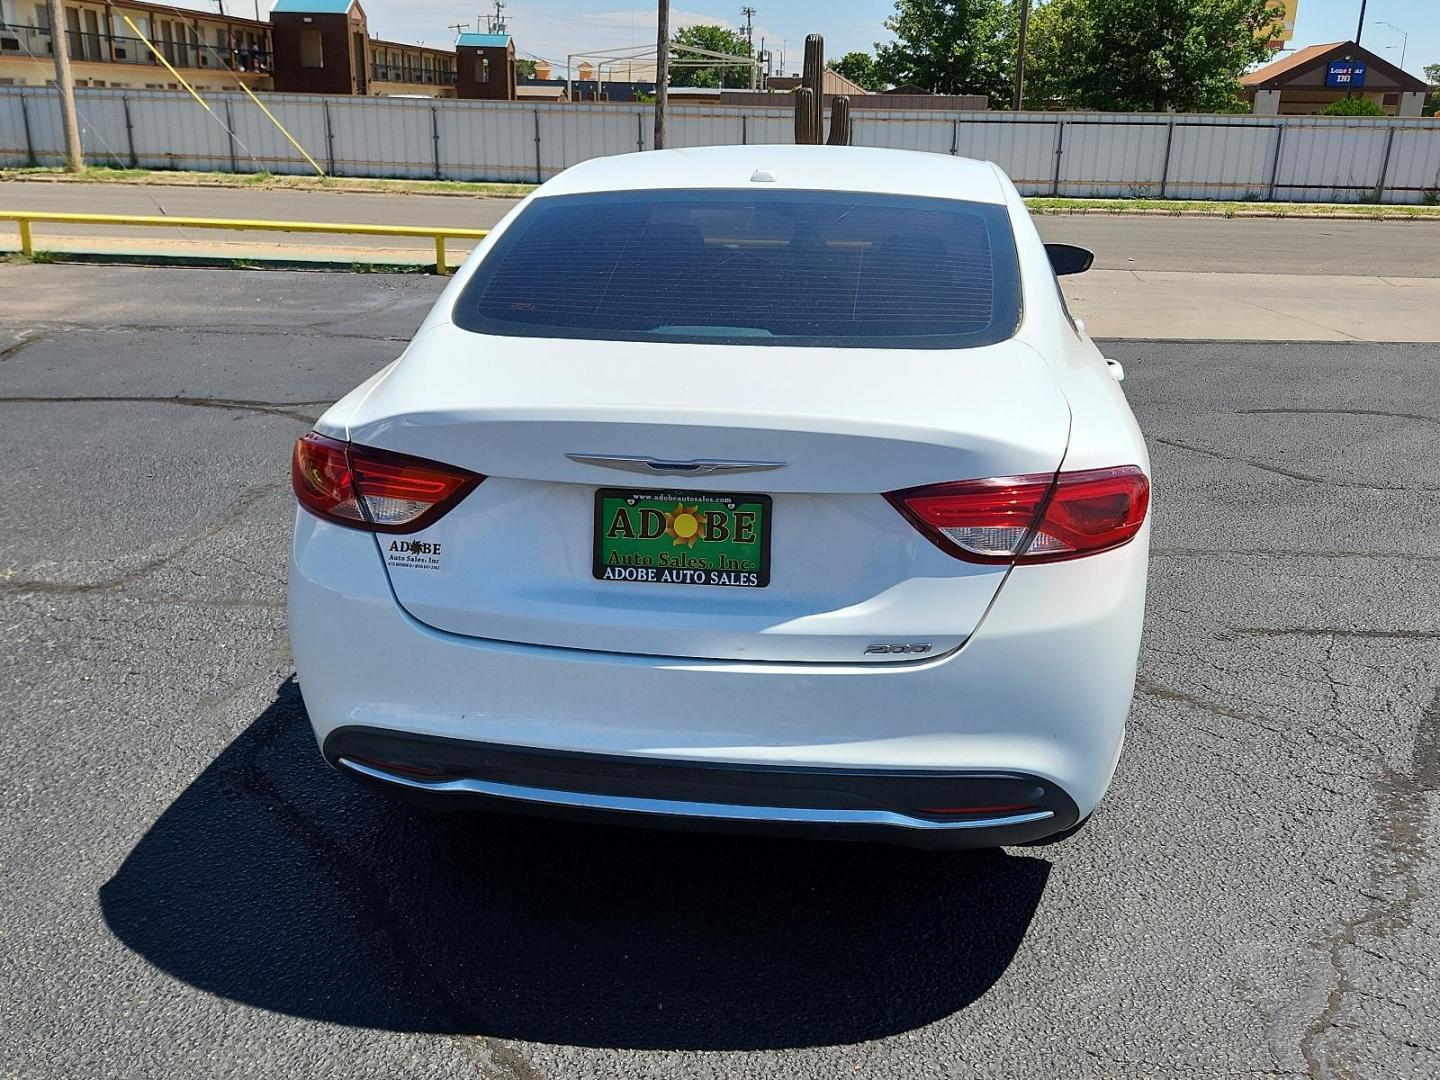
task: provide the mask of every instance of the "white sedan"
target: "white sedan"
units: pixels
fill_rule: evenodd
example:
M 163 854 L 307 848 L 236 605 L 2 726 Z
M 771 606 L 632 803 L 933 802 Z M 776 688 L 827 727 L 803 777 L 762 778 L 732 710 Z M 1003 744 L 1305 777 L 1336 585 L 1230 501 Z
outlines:
M 295 523 L 288 614 L 299 681 L 320 748 L 331 765 L 386 789 L 451 802 L 678 827 L 750 829 L 964 848 L 1036 841 L 1077 827 L 1106 792 L 1119 756 L 1141 638 L 1148 552 L 1148 458 L 1118 376 L 1065 308 L 1055 274 L 1086 269 L 1088 251 L 1042 243 L 1014 186 L 994 164 L 939 155 L 844 147 L 748 146 L 647 153 L 591 160 L 548 181 L 502 220 L 456 275 L 402 355 L 334 405 L 294 448 Z

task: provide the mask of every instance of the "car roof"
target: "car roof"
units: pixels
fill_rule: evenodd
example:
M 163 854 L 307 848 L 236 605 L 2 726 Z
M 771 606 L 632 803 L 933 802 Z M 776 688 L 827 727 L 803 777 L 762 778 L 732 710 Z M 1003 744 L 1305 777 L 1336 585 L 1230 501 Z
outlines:
M 997 168 L 988 162 L 934 153 L 862 147 L 755 144 L 666 150 L 593 158 L 566 170 L 540 187 L 535 194 L 540 197 L 625 190 L 704 188 L 745 188 L 869 192 L 955 199 L 1001 204 L 1006 199 Z M 766 173 L 771 179 L 756 179 Z

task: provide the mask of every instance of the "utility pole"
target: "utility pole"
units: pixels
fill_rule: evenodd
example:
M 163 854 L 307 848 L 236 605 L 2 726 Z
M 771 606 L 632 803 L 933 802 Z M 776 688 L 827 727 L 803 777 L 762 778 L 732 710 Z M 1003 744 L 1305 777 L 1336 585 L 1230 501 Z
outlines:
M 1012 100 L 1012 110 L 1016 112 L 1021 111 L 1023 103 L 1024 74 L 1031 0 L 1020 0 L 1020 22 Z
M 1363 31 L 1366 9 L 1368 0 L 1361 0 L 1359 17 L 1354 43 L 1358 48 Z M 1354 70 L 1352 65 L 1350 82 L 1347 86 L 1346 97 L 1347 102 L 1353 97 L 1353 89 Z M 1352 61 L 1356 59 L 1352 51 L 1346 59 Z
M 67 172 L 80 172 L 85 168 L 75 108 L 75 90 L 69 61 L 68 42 L 63 9 L 60 0 L 47 0 L 48 12 L 56 78 L 56 87 L 59 94 L 62 123 L 66 149 L 65 154 Z
M 656 87 L 654 122 L 654 149 L 664 149 L 666 142 L 666 112 L 668 101 L 669 52 L 669 21 L 670 11 L 669 0 L 658 0 L 657 21 Z M 59 0 L 49 0 L 53 5 Z
M 448 28 L 452 29 L 456 34 L 457 36 L 465 30 L 469 25 L 469 23 L 458 23 L 456 24 L 448 24 Z
M 753 41 L 753 28 L 752 23 L 753 17 L 757 12 L 753 6 L 746 5 L 741 8 L 741 13 L 745 19 L 745 34 L 750 57 L 753 61 L 754 56 Z M 756 68 L 752 65 L 750 69 L 750 89 L 754 90 L 756 86 Z
M 503 13 L 505 5 L 504 0 L 494 0 L 494 15 L 486 16 L 490 34 L 503 34 L 507 33 L 506 19 Z

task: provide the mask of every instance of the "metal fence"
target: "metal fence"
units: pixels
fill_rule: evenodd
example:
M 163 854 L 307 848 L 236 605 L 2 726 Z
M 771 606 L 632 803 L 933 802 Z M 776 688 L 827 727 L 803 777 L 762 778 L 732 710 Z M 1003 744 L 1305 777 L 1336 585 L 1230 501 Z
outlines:
M 1423 119 L 906 111 L 865 110 L 852 113 L 854 143 L 984 158 L 997 162 L 1028 195 L 1415 203 L 1440 198 L 1440 122 Z M 651 108 L 640 104 L 532 103 L 270 94 L 265 103 L 332 175 L 524 182 L 541 181 L 584 159 L 649 148 L 652 129 Z M 84 149 L 91 162 L 132 167 L 287 173 L 311 171 L 302 157 L 243 94 L 209 94 L 213 117 L 182 92 L 81 89 L 77 94 Z M 0 166 L 61 164 L 63 145 L 58 106 L 52 90 L 0 87 Z M 790 108 L 727 108 L 699 105 L 672 107 L 669 128 L 672 147 L 792 142 Z

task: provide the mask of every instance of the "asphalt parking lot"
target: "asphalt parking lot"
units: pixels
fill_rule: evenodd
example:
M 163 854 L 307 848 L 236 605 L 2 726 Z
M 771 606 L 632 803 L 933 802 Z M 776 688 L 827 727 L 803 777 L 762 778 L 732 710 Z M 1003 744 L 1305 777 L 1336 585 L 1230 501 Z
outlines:
M 7 265 L 0 276 L 0 732 L 0 1075 L 20 1077 L 1030 1077 L 1433 1077 L 1440 1074 L 1440 881 L 1436 860 L 1440 765 L 1440 414 L 1440 344 L 1110 342 L 1153 454 L 1155 529 L 1148 625 L 1127 747 L 1113 791 L 1088 829 L 1054 846 L 957 856 L 879 847 L 683 836 L 482 816 L 437 816 L 387 803 L 329 771 L 314 751 L 283 625 L 291 442 L 326 405 L 398 352 L 441 286 L 425 277 Z

